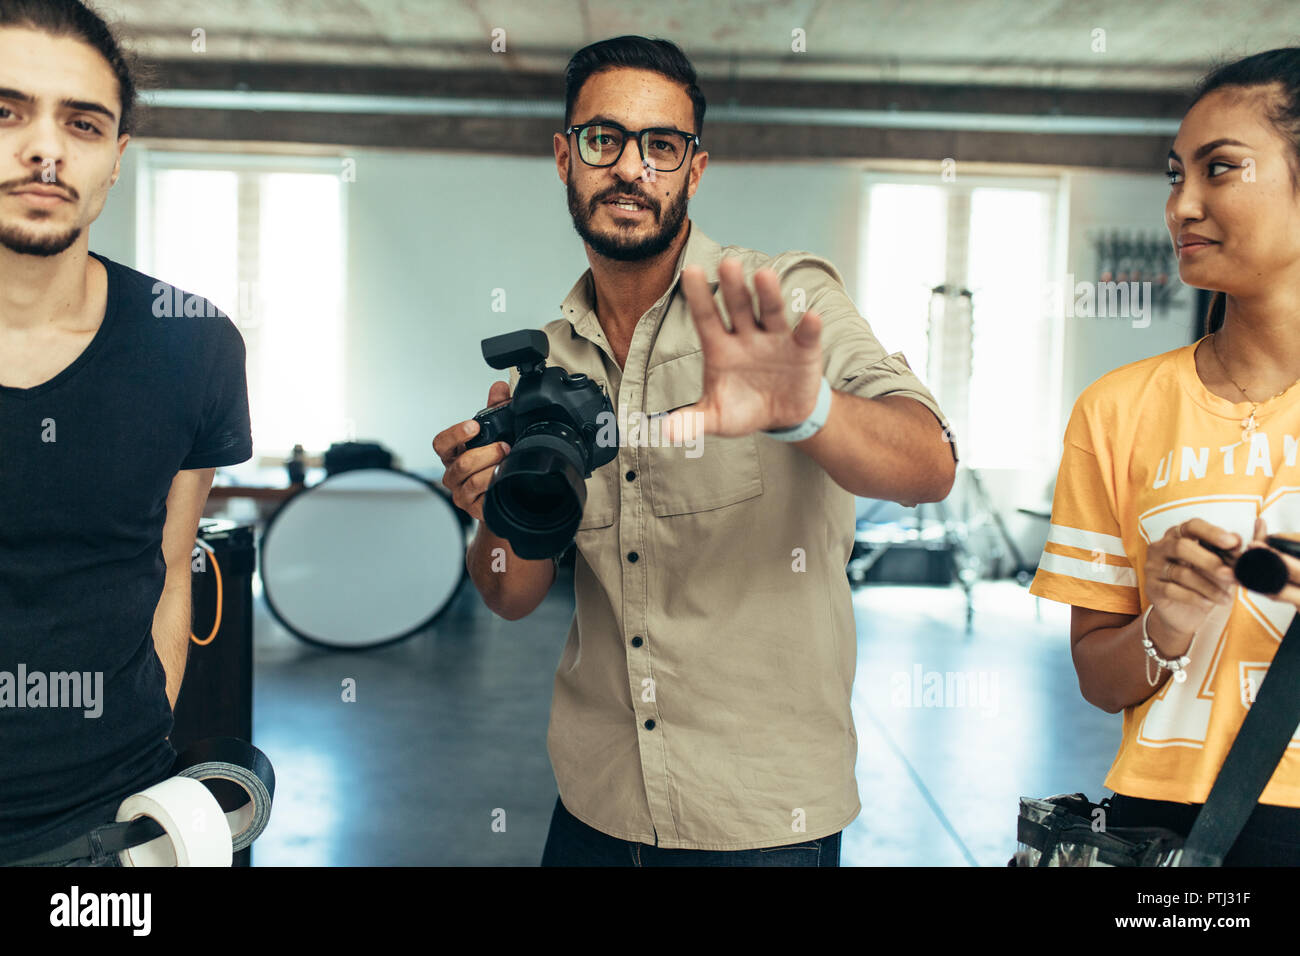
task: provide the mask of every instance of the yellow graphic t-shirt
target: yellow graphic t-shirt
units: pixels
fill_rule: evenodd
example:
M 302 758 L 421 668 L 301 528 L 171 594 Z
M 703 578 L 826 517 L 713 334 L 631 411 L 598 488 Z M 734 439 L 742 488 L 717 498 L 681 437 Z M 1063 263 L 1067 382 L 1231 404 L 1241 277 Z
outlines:
M 1087 388 L 1075 404 L 1067 429 L 1054 498 L 1050 534 L 1030 593 L 1057 601 L 1107 612 L 1137 615 L 1149 606 L 1143 574 L 1147 548 L 1173 526 L 1197 517 L 1251 541 L 1257 515 L 1264 518 L 1269 534 L 1300 532 L 1300 385 L 1258 406 L 1257 429 L 1249 441 L 1242 436 L 1251 404 L 1231 402 L 1206 390 L 1195 369 L 1194 344 L 1113 370 Z M 1233 604 L 1215 608 L 1192 642 L 1186 682 L 1167 680 L 1158 693 L 1124 712 L 1122 742 L 1105 784 L 1118 793 L 1155 800 L 1198 803 L 1204 802 L 1296 608 L 1237 586 Z M 1300 808 L 1300 730 L 1260 798 L 1263 803 Z

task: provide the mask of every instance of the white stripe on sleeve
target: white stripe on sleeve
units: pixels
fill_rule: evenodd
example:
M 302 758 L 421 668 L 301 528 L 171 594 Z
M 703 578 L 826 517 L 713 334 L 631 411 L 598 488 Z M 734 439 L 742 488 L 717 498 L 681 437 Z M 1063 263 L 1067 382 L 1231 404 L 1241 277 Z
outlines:
M 1112 535 L 1068 527 L 1052 523 L 1049 530 L 1048 541 L 1063 546 L 1078 548 L 1094 552 L 1100 552 L 1129 561 L 1121 538 Z
M 1044 552 L 1040 561 L 1040 568 L 1053 573 L 1064 575 L 1087 581 L 1129 587 L 1137 587 L 1137 578 L 1135 570 L 1131 567 L 1122 567 L 1097 561 L 1090 561 Z

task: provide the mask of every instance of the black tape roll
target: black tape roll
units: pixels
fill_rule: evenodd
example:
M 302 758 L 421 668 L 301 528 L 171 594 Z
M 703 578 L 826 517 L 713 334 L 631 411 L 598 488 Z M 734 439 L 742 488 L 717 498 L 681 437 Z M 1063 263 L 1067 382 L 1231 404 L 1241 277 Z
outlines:
M 233 852 L 238 852 L 249 846 L 265 828 L 269 820 L 273 799 L 275 780 L 273 766 L 264 753 L 246 741 L 231 737 L 213 737 L 196 742 L 179 754 L 173 766 L 172 775 L 196 779 L 204 783 L 217 799 L 231 826 Z M 220 785 L 223 780 L 241 790 L 247 797 L 246 801 L 230 800 L 229 786 Z

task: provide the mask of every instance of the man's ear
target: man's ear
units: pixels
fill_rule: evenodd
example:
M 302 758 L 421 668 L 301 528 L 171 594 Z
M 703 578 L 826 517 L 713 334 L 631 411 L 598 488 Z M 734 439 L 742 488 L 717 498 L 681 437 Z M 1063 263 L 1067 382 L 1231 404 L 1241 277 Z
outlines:
M 121 160 L 125 149 L 131 138 L 130 134 L 122 134 L 119 138 L 117 146 L 117 155 L 114 168 L 109 186 L 115 185 L 119 178 L 120 174 Z
M 699 152 L 692 158 L 690 175 L 688 182 L 688 198 L 693 198 L 698 187 L 701 178 L 708 163 L 709 155 L 706 151 Z
M 553 138 L 553 146 L 559 178 L 567 187 L 570 155 L 568 143 L 568 138 L 565 134 L 557 132 Z

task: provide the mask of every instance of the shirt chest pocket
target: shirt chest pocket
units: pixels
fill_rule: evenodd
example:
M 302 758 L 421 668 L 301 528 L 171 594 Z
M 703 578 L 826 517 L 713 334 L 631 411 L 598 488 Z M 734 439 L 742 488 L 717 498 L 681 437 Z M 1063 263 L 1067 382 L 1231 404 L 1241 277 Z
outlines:
M 652 428 L 645 448 L 639 449 L 647 477 L 648 496 L 653 513 L 660 517 L 709 511 L 754 498 L 763 492 L 757 434 L 734 438 L 694 434 L 679 445 L 661 446 L 657 443 L 657 429 Z M 647 373 L 645 407 L 647 416 L 694 404 L 702 395 L 703 353 L 698 351 L 656 366 Z

